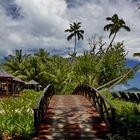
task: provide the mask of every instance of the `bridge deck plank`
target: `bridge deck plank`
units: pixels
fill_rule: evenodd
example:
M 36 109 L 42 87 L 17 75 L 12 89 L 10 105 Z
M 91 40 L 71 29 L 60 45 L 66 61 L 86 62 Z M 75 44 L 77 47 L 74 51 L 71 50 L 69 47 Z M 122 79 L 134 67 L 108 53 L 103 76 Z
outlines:
M 41 125 L 40 126 L 38 132 L 38 139 L 52 139 L 57 140 L 61 139 L 66 140 L 71 140 L 75 139 L 80 140 L 84 140 L 86 139 L 91 140 L 95 139 L 98 140 L 103 139 L 107 139 L 107 134 L 111 133 L 110 132 L 110 131 L 106 124 L 101 119 L 99 115 L 96 110 L 87 99 L 80 95 L 54 95 L 52 98 L 48 107 L 48 110 Z

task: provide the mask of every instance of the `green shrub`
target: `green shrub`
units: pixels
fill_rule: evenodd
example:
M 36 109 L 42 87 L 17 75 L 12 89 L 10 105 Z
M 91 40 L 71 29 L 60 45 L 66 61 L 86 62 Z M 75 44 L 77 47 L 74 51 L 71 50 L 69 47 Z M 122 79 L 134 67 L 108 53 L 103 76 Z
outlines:
M 132 139 L 140 139 L 140 134 L 139 136 L 140 132 L 140 104 L 137 104 L 129 101 L 125 101 L 121 99 L 114 99 L 110 92 L 102 92 L 103 95 L 104 93 L 106 97 L 111 103 L 111 104 L 115 106 L 116 110 L 116 121 L 117 127 L 119 131 L 120 134 L 125 136 L 128 140 L 129 138 Z
M 37 92 L 33 90 L 25 90 L 20 93 L 20 97 L 10 97 L 2 101 L 0 101 L 0 134 L 3 139 L 5 139 L 5 137 L 13 137 L 18 136 L 26 138 L 28 138 L 30 134 L 34 132 L 33 117 L 33 107 L 35 104 L 38 98 L 41 93 L 42 92 Z

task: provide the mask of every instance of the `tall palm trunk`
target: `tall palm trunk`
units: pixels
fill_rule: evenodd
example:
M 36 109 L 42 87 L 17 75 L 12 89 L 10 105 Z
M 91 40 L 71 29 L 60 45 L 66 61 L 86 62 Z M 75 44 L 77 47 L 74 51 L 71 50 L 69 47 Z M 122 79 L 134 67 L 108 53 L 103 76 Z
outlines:
M 75 35 L 75 40 L 74 51 L 72 57 L 72 62 L 75 61 L 76 55 L 76 48 L 77 42 L 76 33 Z
M 76 40 L 77 42 L 76 35 L 75 33 L 75 43 L 74 50 L 74 54 L 76 54 L 76 47 L 77 43 Z
M 114 40 L 116 36 L 117 32 L 115 32 L 113 37 L 109 45 L 109 47 L 111 47 Z

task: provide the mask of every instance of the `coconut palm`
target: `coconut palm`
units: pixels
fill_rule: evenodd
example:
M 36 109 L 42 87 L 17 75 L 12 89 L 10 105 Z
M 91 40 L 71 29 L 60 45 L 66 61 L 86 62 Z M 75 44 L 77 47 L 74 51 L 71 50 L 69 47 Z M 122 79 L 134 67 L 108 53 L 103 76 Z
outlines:
M 47 60 L 49 60 L 48 56 L 49 58 L 49 53 L 44 50 L 43 48 L 39 48 L 39 51 L 34 55 L 36 56 L 40 59 L 38 60 L 41 60 L 41 62 L 46 63 Z
M 23 69 L 23 64 L 26 58 L 30 56 L 31 55 L 24 54 L 26 55 L 23 55 L 22 50 L 16 50 L 15 55 L 10 55 L 5 59 L 7 60 L 5 64 L 6 68 L 6 70 L 7 70 L 13 74 L 16 75 L 18 75 L 18 73 L 22 72 L 24 68 Z
M 30 80 L 35 79 L 33 80 L 39 81 L 43 76 L 46 71 L 45 70 L 45 66 L 42 64 L 44 63 L 42 63 L 35 57 L 31 57 L 29 58 L 28 58 L 24 64 L 24 67 L 26 67 L 26 69 L 24 69 L 23 74 L 24 75 L 20 75 L 21 77 L 19 78 L 26 80 Z
M 70 82 L 71 84 L 72 74 L 73 74 L 72 71 L 70 71 L 69 67 L 65 65 L 67 64 L 64 62 L 63 63 L 59 63 L 59 66 L 58 64 L 57 69 L 53 69 L 55 70 L 50 73 L 48 73 L 48 76 L 50 80 L 50 83 L 52 83 L 56 86 L 57 92 L 61 92 L 65 87 L 66 85 L 67 87 Z
M 109 46 L 111 46 L 113 41 L 114 41 L 115 38 L 118 31 L 123 28 L 124 30 L 129 31 L 130 31 L 130 28 L 127 26 L 126 25 L 124 20 L 119 18 L 117 14 L 115 14 L 111 17 L 107 17 L 106 19 L 107 21 L 111 21 L 113 23 L 110 23 L 104 26 L 104 30 L 106 31 L 110 31 L 109 38 L 113 35 L 114 35 Z
M 65 30 L 65 32 L 69 32 L 70 34 L 67 38 L 68 42 L 70 40 L 74 37 L 75 41 L 74 50 L 73 54 L 77 55 L 76 54 L 77 42 L 77 38 L 78 40 L 82 39 L 83 41 L 84 37 L 83 39 L 84 30 L 80 30 L 81 24 L 81 22 L 75 23 L 77 22 L 73 22 L 73 24 L 70 24 L 70 28 Z

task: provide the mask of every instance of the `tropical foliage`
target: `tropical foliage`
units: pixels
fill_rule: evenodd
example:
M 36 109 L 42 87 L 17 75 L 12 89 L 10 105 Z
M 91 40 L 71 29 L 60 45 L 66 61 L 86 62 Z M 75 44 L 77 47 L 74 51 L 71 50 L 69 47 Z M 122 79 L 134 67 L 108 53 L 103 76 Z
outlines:
M 18 98 L 11 97 L 6 99 L 2 101 L 0 101 L 0 137 L 5 140 L 6 139 L 11 139 L 15 137 L 21 139 L 31 139 L 29 138 L 32 133 L 34 133 L 33 110 L 32 110 L 41 92 L 36 92 L 32 90 L 25 90 L 20 93 L 20 97 Z
M 23 55 L 22 50 L 16 50 L 15 55 L 10 55 L 6 58 L 6 62 L 8 63 L 4 64 L 7 66 L 7 70 L 17 76 L 21 73 L 21 71 L 25 69 L 24 65 L 22 64 L 25 63 L 25 58 L 26 58 L 30 55 Z
M 104 50 L 105 49 L 100 50 L 100 54 L 99 52 L 95 50 L 96 53 L 94 54 L 89 51 L 84 52 L 83 55 L 76 58 L 75 63 L 71 63 L 71 62 L 68 58 L 64 58 L 59 56 L 49 56 L 47 51 L 40 49 L 39 50 L 36 54 L 31 56 L 25 57 L 23 59 L 20 63 L 21 67 L 17 70 L 16 70 L 12 67 L 9 66 L 14 65 L 17 63 L 14 56 L 14 58 L 10 58 L 10 62 L 9 59 L 5 62 L 5 69 L 12 73 L 13 75 L 17 76 L 23 80 L 28 81 L 33 79 L 40 83 L 44 87 L 50 83 L 54 85 L 56 87 L 58 95 L 59 94 L 67 94 L 71 92 L 80 81 L 81 85 L 82 83 L 86 83 L 96 87 L 100 86 L 128 72 L 130 70 L 129 69 L 126 65 L 125 52 L 123 43 L 117 43 L 113 48 Z M 132 72 L 127 78 L 122 80 L 121 82 L 126 82 L 128 78 L 131 78 L 133 74 Z M 44 53 L 41 56 L 40 54 L 40 50 Z M 10 63 L 11 65 L 8 64 Z
M 114 99 L 110 92 L 106 91 L 108 92 L 102 92 L 111 103 L 111 104 L 115 106 L 116 110 L 116 127 L 117 127 L 119 131 L 117 133 L 122 136 L 125 137 L 121 139 L 126 139 L 130 140 L 135 139 L 137 140 L 140 139 L 140 128 L 139 130 L 140 126 L 140 104 L 138 104 L 134 102 L 126 101 L 122 99 Z

